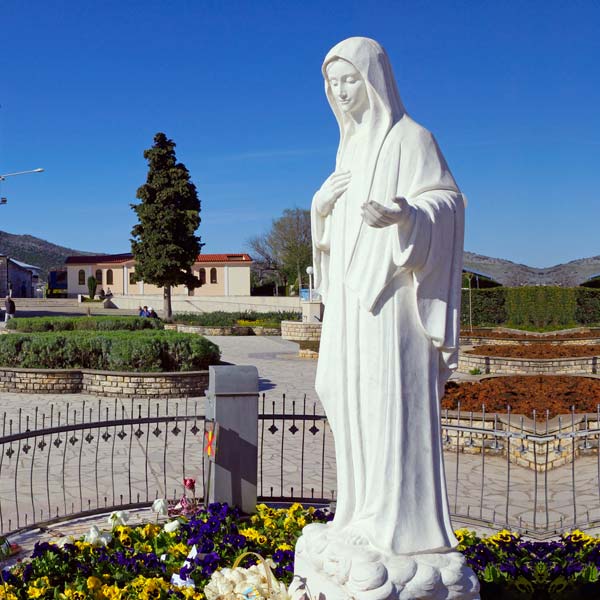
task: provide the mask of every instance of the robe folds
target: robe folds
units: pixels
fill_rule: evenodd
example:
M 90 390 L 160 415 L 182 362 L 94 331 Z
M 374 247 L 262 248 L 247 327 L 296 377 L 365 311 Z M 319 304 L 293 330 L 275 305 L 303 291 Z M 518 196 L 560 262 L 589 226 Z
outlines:
M 457 364 L 465 202 L 432 135 L 402 111 L 387 110 L 387 122 L 382 118 L 371 142 L 362 140 L 354 154 L 339 152 L 337 168 L 352 171 L 352 183 L 326 218 L 311 208 L 315 285 L 325 304 L 316 386 L 334 434 L 338 474 L 337 508 L 332 530 L 349 529 L 367 539 L 372 546 L 391 555 L 450 550 L 457 545 L 450 521 L 443 464 L 440 425 L 440 400 L 448 376 Z M 370 199 L 392 208 L 394 197 L 405 197 L 411 207 L 402 223 L 382 228 L 369 227 L 360 217 L 362 204 Z M 363 69 L 369 88 L 371 105 L 386 113 L 384 93 L 372 85 Z

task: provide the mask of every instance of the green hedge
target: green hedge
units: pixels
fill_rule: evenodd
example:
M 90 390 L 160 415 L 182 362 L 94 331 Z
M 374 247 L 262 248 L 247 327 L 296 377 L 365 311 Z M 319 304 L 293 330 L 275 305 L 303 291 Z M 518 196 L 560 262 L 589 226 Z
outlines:
M 8 329 L 24 332 L 77 331 L 116 331 L 120 330 L 133 331 L 149 329 L 164 329 L 161 320 L 141 317 L 117 316 L 100 316 L 92 317 L 84 316 L 82 317 L 42 317 L 14 318 L 7 323 Z
M 0 336 L 0 366 L 20 368 L 84 368 L 115 371 L 137 371 L 146 372 L 203 370 L 221 360 L 219 347 L 202 336 L 166 331 L 153 331 L 147 330 L 134 333 L 122 331 L 99 332 L 69 331 L 57 333 L 17 333 Z
M 566 288 L 550 286 L 539 286 L 533 287 L 506 288 L 506 307 L 508 325 L 514 327 L 533 327 L 543 329 L 550 327 L 576 327 L 577 292 L 576 288 Z
M 506 304 L 506 288 L 498 287 L 497 288 L 481 289 L 474 289 L 471 291 L 472 311 L 473 326 L 494 326 L 503 324 L 507 321 Z M 461 309 L 461 323 L 468 326 L 470 323 L 470 310 L 469 291 L 463 290 Z
M 177 313 L 173 315 L 173 322 L 187 325 L 210 326 L 225 326 L 223 327 L 235 326 L 239 320 L 257 322 L 264 326 L 265 323 L 278 325 L 283 320 L 288 320 L 301 321 L 301 313 L 289 311 L 275 312 L 258 312 L 254 311 L 236 312 L 214 311 L 215 312 L 197 313 Z
M 577 322 L 583 325 L 600 324 L 600 289 L 596 289 L 582 287 L 577 289 L 577 306 L 575 316 Z
M 568 288 L 549 286 L 521 287 L 507 288 L 475 289 L 471 291 L 473 326 L 490 326 L 505 325 L 511 327 L 527 329 L 553 329 L 596 324 L 600 323 L 600 290 L 585 288 Z M 461 313 L 461 324 L 469 326 L 469 291 L 463 290 Z

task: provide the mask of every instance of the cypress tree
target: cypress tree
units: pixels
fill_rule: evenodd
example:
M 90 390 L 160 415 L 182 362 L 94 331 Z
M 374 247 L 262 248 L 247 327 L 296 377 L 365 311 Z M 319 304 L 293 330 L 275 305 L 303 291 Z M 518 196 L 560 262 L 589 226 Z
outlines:
M 163 288 L 165 319 L 172 318 L 171 287 L 183 284 L 192 289 L 200 286 L 200 280 L 192 274 L 192 267 L 201 249 L 200 238 L 195 233 L 200 223 L 200 204 L 195 186 L 191 181 L 187 168 L 176 160 L 175 143 L 163 133 L 156 133 L 152 147 L 144 151 L 144 158 L 148 161 L 149 167 L 146 183 L 137 189 L 136 197 L 142 202 L 130 205 L 140 220 L 132 229 L 131 249 L 136 262 L 134 278 Z

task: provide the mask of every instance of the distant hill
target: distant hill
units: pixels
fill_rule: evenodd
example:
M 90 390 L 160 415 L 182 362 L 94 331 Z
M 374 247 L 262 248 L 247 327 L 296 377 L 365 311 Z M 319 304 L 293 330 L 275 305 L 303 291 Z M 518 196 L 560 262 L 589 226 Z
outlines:
M 2 254 L 28 264 L 40 267 L 41 271 L 40 275 L 41 279 L 46 280 L 48 271 L 59 268 L 64 268 L 65 258 L 70 255 L 84 255 L 92 253 L 72 249 L 60 246 L 30 235 L 14 235 L 0 230 L 0 254 Z
M 464 257 L 464 267 L 488 276 L 505 286 L 538 285 L 557 285 L 569 287 L 577 287 L 592 277 L 600 275 L 600 256 L 580 259 L 545 268 L 536 268 L 506 260 L 465 252 Z
M 546 268 L 536 268 L 506 260 L 468 252 L 464 252 L 464 267 L 488 276 L 505 286 L 536 285 L 547 285 L 578 286 L 592 277 L 600 274 L 600 256 L 580 259 Z M 41 276 L 45 281 L 48 271 L 58 268 L 64 268 L 65 257 L 72 255 L 89 255 L 94 253 L 81 251 L 60 246 L 30 235 L 17 235 L 0 231 L 0 253 L 29 264 L 41 267 Z

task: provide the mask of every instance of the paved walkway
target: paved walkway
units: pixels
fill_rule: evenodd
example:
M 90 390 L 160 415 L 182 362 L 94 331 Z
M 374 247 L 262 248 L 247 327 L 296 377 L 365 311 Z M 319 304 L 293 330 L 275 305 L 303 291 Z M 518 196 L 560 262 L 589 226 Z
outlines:
M 105 430 L 111 435 L 105 441 L 102 437 L 103 430 L 96 430 L 93 441 L 68 443 L 65 435 L 57 446 L 55 437 L 47 437 L 45 450 L 37 450 L 36 464 L 23 448 L 10 459 L 4 454 L 0 459 L 0 516 L 5 528 L 10 518 L 14 524 L 16 503 L 20 506 L 19 523 L 57 511 L 68 512 L 111 503 L 113 496 L 134 500 L 181 494 L 181 476 L 202 476 L 201 441 L 198 435 L 191 435 L 189 423 L 187 437 L 170 434 L 157 436 L 148 427 L 138 439 L 132 427 L 123 438 L 115 428 Z M 322 410 L 314 391 L 316 361 L 298 358 L 296 344 L 274 337 L 219 337 L 209 338 L 221 347 L 223 360 L 231 363 L 256 365 L 259 371 L 261 392 L 265 394 L 265 413 L 288 414 L 287 420 L 265 418 L 261 423 L 262 462 L 260 472 L 259 494 L 278 496 L 289 494 L 330 498 L 335 496 L 335 454 L 331 432 L 325 422 L 317 418 L 306 420 L 291 418 L 301 412 L 306 398 L 306 413 L 320 415 Z M 448 454 L 445 458 L 451 509 L 462 516 L 454 521 L 455 526 L 470 525 L 470 517 L 495 520 L 506 513 L 507 467 L 505 458 L 486 457 L 484 465 L 480 455 L 460 454 L 457 479 L 456 455 Z M 20 427 L 34 429 L 37 409 L 37 425 L 79 420 L 84 413 L 85 421 L 139 413 L 137 405 L 79 395 L 1 394 L 0 399 L 0 436 Z M 574 518 L 571 472 L 569 465 L 548 473 L 548 494 L 544 492 L 544 475 L 539 473 L 536 495 L 535 472 L 512 465 L 509 493 L 509 525 L 517 526 L 545 525 L 547 502 L 549 524 L 570 526 Z M 596 456 L 577 459 L 575 492 L 578 523 L 600 519 L 600 507 Z M 150 402 L 151 415 L 183 411 L 183 401 L 159 402 Z M 203 399 L 190 399 L 198 404 L 199 413 L 203 411 Z M 60 533 L 70 533 L 69 524 L 59 526 Z M 47 493 L 48 481 L 53 490 L 50 498 Z M 479 523 L 475 529 L 486 531 Z

